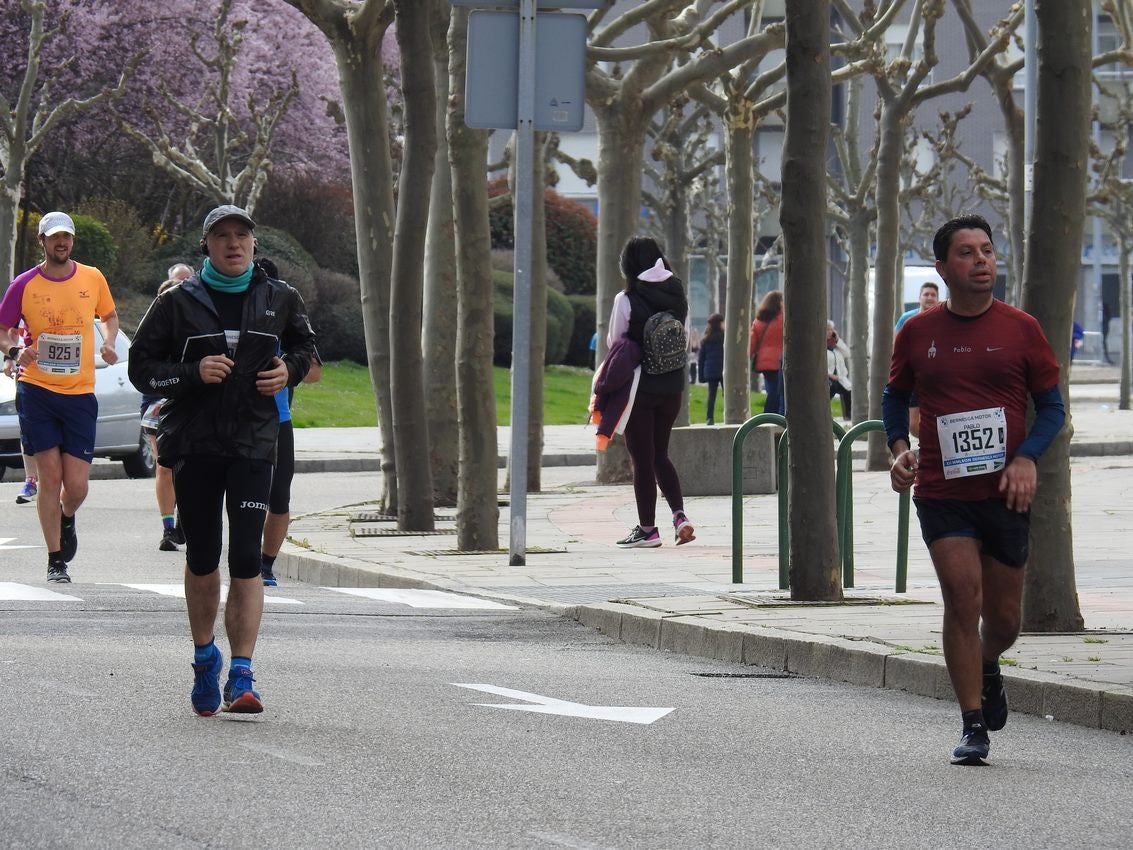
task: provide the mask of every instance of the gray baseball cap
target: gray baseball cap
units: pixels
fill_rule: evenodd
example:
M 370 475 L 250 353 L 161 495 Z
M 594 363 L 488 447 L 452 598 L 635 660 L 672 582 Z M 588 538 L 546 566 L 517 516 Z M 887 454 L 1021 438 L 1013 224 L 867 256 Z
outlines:
M 254 230 L 255 224 L 246 211 L 243 209 L 234 205 L 222 205 L 217 207 L 208 213 L 204 220 L 202 234 L 207 235 L 212 228 L 219 222 L 224 219 L 235 218 L 242 221 Z
M 70 216 L 65 213 L 58 211 L 54 211 L 43 215 L 39 222 L 38 231 L 40 235 L 50 236 L 60 232 L 65 232 L 75 235 L 75 226 L 73 221 Z

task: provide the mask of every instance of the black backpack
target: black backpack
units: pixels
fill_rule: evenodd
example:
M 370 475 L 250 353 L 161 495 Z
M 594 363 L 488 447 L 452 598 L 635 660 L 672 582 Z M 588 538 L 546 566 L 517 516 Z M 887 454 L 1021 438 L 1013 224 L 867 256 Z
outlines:
M 645 323 L 643 330 L 643 353 L 642 366 L 645 373 L 654 375 L 667 373 L 685 367 L 687 363 L 688 340 L 684 324 L 668 311 L 655 312 Z

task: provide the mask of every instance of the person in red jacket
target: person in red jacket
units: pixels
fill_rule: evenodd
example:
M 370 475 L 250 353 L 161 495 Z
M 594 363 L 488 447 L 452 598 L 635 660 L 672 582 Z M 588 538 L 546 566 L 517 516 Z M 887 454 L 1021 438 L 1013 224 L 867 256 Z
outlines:
M 763 412 L 783 414 L 785 410 L 784 397 L 782 391 L 781 374 L 783 350 L 783 293 L 779 290 L 772 290 L 766 294 L 759 304 L 751 329 L 749 344 L 749 356 L 753 371 L 763 375 L 766 397 Z

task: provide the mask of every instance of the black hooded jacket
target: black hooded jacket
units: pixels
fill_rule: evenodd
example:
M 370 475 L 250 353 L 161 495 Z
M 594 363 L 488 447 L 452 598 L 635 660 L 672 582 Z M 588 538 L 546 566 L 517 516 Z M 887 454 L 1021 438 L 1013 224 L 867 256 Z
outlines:
M 274 396 L 261 394 L 256 387 L 256 374 L 269 368 L 278 351 L 288 370 L 288 386 L 296 386 L 309 370 L 316 342 L 301 295 L 287 283 L 270 278 L 256 265 L 244 299 L 239 341 L 232 358 L 236 362 L 231 374 L 219 384 L 205 384 L 200 377 L 199 362 L 205 356 L 229 353 L 223 325 L 205 285 L 197 274 L 158 296 L 144 315 L 131 344 L 128 369 L 131 382 L 141 393 L 164 396 L 158 432 L 158 456 L 163 466 L 172 466 L 180 457 L 204 455 L 274 461 L 279 415 Z
M 655 312 L 668 311 L 681 322 L 685 322 L 688 312 L 688 304 L 684 288 L 679 279 L 674 276 L 660 282 L 648 282 L 635 279 L 628 297 L 631 308 L 629 324 L 626 336 L 644 348 L 643 332 L 645 323 Z M 687 371 L 683 366 L 670 372 L 652 376 L 642 371 L 638 390 L 655 394 L 678 394 L 684 391 Z

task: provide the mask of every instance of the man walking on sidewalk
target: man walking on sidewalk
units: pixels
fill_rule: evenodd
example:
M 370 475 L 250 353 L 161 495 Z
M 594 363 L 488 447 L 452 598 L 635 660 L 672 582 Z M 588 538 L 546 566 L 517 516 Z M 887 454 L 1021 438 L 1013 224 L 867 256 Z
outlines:
M 102 360 L 111 365 L 117 362 L 115 343 L 119 321 L 105 276 L 96 268 L 71 260 L 76 225 L 65 212 L 48 212 L 39 221 L 38 238 L 45 260 L 18 276 L 8 287 L 0 304 L 0 334 L 7 357 L 20 368 L 16 397 L 21 433 L 27 453 L 34 456 L 39 478 L 37 510 L 48 553 L 47 581 L 70 583 L 67 565 L 77 553 L 76 512 L 87 496 L 95 440 L 98 405 L 95 395 L 95 317 L 103 322 Z M 23 318 L 30 344 L 21 348 L 17 325 Z
M 944 605 L 943 640 L 945 660 L 963 718 L 962 739 L 952 758 L 954 764 L 981 764 L 990 751 L 989 732 L 1004 728 L 1009 710 L 999 666 L 999 656 L 1015 642 L 1020 628 L 1023 571 L 1028 555 L 1029 511 L 1036 491 L 1036 462 L 1062 427 L 1065 416 L 1060 392 L 1058 363 L 1036 319 L 993 298 L 997 264 L 989 224 L 975 215 L 953 219 L 938 230 L 933 243 L 937 271 L 948 285 L 950 295 L 943 308 L 912 316 L 895 339 L 889 382 L 883 393 L 882 409 L 888 443 L 894 457 L 891 473 L 892 488 L 900 493 L 915 483 L 914 498 L 922 532 L 940 582 Z M 908 403 L 912 391 L 919 396 L 923 425 L 919 452 L 910 451 Z M 1036 414 L 1030 433 L 1026 432 L 1027 395 L 1033 398 Z

